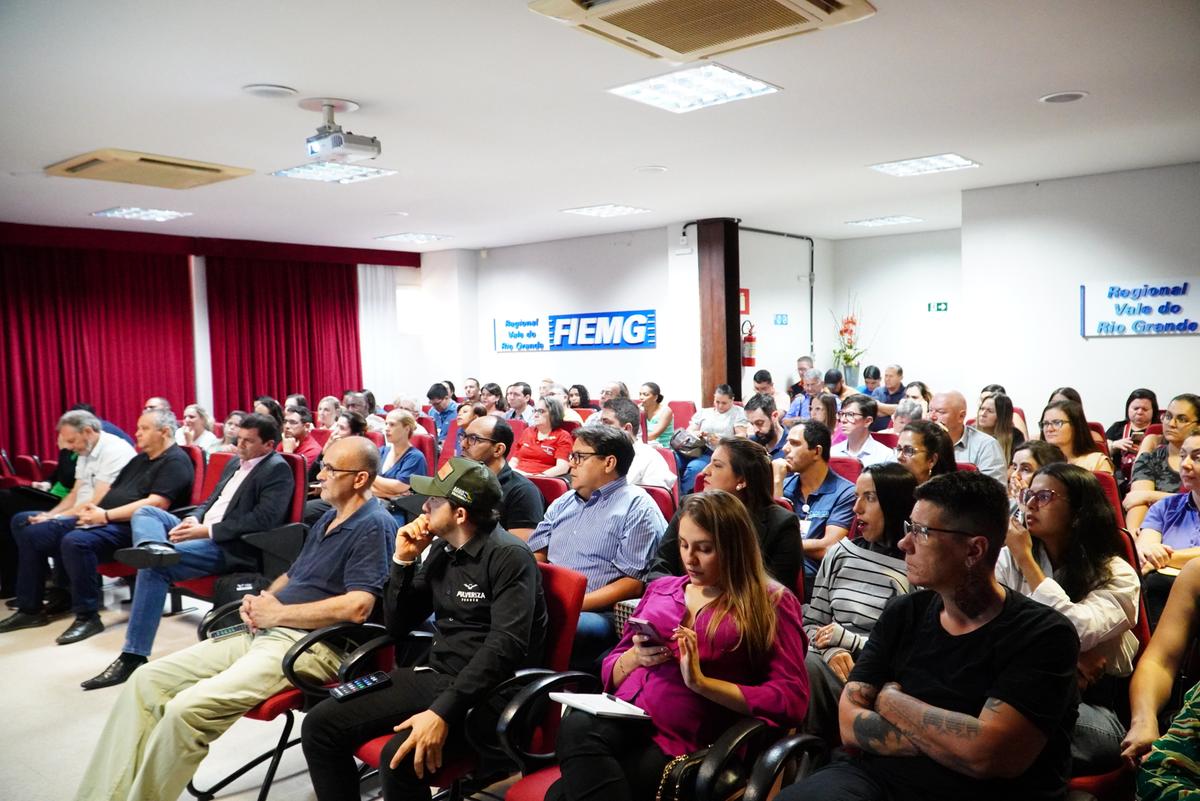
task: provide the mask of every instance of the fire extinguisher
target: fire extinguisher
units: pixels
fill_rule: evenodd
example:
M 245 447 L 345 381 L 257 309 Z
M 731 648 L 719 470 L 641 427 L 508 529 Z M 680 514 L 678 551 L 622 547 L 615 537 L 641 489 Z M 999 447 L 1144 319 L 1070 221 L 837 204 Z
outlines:
M 743 367 L 752 367 L 756 366 L 756 338 L 754 335 L 754 324 L 747 320 L 743 322 L 741 330 L 743 335 L 742 340 L 742 360 L 741 362 Z

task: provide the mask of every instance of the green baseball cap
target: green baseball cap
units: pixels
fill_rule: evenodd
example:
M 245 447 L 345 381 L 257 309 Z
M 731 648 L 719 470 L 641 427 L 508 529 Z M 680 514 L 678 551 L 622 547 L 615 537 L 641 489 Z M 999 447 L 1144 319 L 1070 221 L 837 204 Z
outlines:
M 502 492 L 498 480 L 491 470 L 481 463 L 467 458 L 453 457 L 442 466 L 434 477 L 411 475 L 409 483 L 414 493 L 426 496 L 447 498 L 466 508 L 479 511 L 490 511 L 495 509 L 501 500 Z

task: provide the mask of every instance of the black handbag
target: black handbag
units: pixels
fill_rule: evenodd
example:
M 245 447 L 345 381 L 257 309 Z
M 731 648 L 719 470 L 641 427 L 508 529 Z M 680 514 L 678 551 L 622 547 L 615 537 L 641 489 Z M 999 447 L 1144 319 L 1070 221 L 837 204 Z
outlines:
M 675 431 L 670 440 L 670 447 L 684 457 L 694 458 L 699 456 L 705 451 L 705 443 L 701 438 L 685 429 L 679 429 Z
M 697 778 L 702 763 L 708 754 L 710 748 L 703 748 L 698 751 L 673 758 L 663 769 L 656 795 L 656 801 L 683 801 L 694 797 Z

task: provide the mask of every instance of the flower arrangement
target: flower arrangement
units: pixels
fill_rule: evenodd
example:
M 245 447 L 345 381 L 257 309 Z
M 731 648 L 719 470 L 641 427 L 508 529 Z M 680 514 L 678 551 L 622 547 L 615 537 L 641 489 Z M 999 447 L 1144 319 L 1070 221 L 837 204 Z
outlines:
M 849 303 L 845 315 L 839 318 L 831 312 L 837 327 L 836 344 L 833 354 L 835 364 L 842 365 L 846 367 L 857 367 L 860 359 L 868 349 L 859 346 L 859 334 L 858 330 L 859 322 L 858 311 L 854 303 Z

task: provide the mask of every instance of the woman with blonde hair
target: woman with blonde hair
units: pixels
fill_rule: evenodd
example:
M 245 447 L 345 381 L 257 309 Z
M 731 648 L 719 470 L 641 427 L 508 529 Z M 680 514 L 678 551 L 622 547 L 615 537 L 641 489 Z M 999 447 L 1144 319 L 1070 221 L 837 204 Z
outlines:
M 205 408 L 197 404 L 189 404 L 184 410 L 180 426 L 175 433 L 175 442 L 179 445 L 195 445 L 207 454 L 212 451 L 220 448 L 222 443 L 213 432 L 214 427 L 212 417 Z

